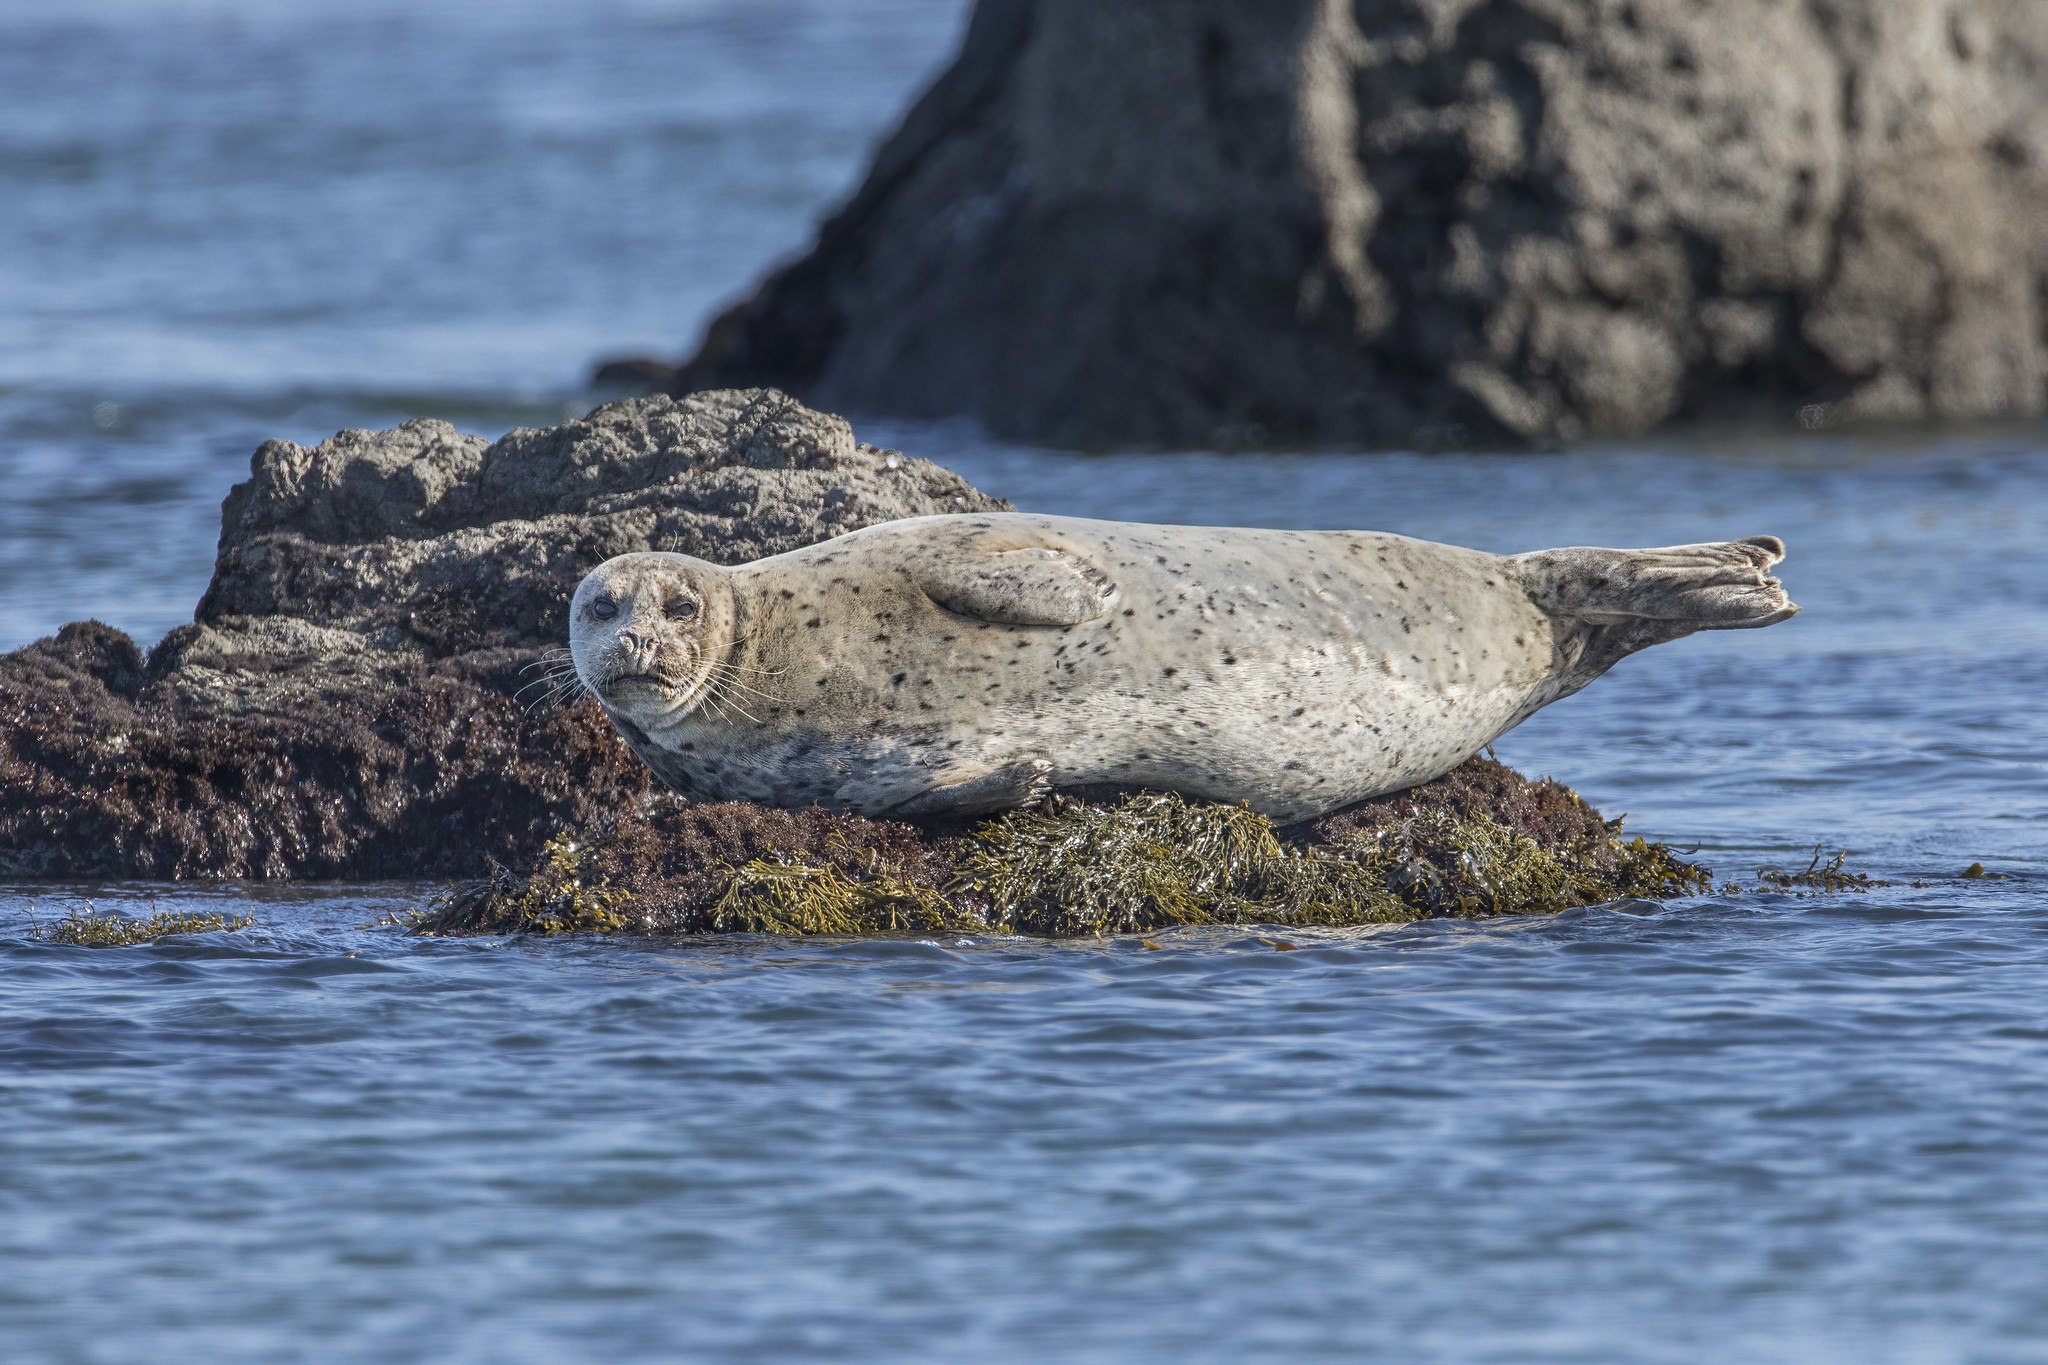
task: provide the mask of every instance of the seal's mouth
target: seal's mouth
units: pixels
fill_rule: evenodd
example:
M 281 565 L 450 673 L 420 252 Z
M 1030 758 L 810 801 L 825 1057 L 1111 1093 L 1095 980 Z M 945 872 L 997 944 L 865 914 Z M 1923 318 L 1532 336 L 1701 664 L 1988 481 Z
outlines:
M 670 680 L 651 673 L 637 672 L 614 675 L 600 684 L 599 690 L 606 695 L 624 691 L 628 692 L 644 689 L 664 695 L 676 685 Z

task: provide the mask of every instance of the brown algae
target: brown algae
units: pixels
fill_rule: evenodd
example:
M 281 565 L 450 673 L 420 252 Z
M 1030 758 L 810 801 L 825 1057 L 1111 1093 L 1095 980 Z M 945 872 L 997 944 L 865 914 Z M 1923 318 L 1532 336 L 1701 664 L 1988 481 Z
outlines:
M 71 912 L 48 926 L 36 926 L 32 935 L 45 942 L 70 946 L 121 947 L 148 943 L 167 936 L 241 931 L 254 925 L 254 916 L 207 913 L 156 911 L 143 919 L 101 912 L 90 907 L 83 911 Z
M 559 835 L 524 876 L 505 869 L 434 903 L 414 925 L 436 934 L 615 932 L 670 935 L 741 932 L 796 936 L 990 931 L 1059 938 L 1146 932 L 1183 925 L 1351 926 L 1421 919 L 1545 913 L 1626 898 L 1658 898 L 1706 892 L 1712 875 L 1662 845 L 1626 837 L 1567 790 L 1477 758 L 1444 780 L 1307 825 L 1281 829 L 1251 809 L 1144 791 L 1098 801 L 1062 796 L 960 827 L 923 827 L 819 811 L 774 811 L 738 803 L 667 807 L 634 815 L 580 843 Z

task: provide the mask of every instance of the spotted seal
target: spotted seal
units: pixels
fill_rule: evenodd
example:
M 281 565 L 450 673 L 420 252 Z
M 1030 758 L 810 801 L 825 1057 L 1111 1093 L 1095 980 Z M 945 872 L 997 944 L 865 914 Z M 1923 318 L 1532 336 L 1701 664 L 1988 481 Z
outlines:
M 590 572 L 572 597 L 570 629 L 573 667 L 642 760 L 685 796 L 910 817 L 971 814 L 1015 806 L 1059 787 L 1139 786 L 1248 805 L 1280 821 L 1295 821 L 1439 776 L 1540 708 L 1583 687 L 1627 653 L 1700 630 L 1768 626 L 1798 611 L 1767 571 L 1785 552 L 1776 538 L 1639 550 L 1571 548 L 1503 556 L 1388 534 L 1181 527 L 1023 514 L 953 514 L 884 522 L 810 547 L 729 568 L 669 552 L 625 554 Z

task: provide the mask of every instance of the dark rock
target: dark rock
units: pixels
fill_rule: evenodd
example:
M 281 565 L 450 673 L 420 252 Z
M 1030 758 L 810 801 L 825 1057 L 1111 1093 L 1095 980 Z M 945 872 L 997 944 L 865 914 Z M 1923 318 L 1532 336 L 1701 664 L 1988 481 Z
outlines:
M 1475 442 L 1636 432 L 1674 418 L 1925 419 L 2040 413 L 2048 367 L 2048 7 L 2035 0 L 1811 0 L 1762 6 L 1751 0 L 1166 0 L 1138 7 L 1083 0 L 980 0 L 960 56 L 913 108 L 849 203 L 822 226 L 815 248 L 714 322 L 675 386 L 776 383 L 830 407 L 922 417 L 967 414 L 1007 436 L 1066 443 Z
M 638 394 L 662 393 L 674 386 L 678 367 L 672 362 L 644 356 L 612 357 L 593 366 L 590 382 L 593 389 Z
M 584 572 L 613 554 L 659 546 L 729 563 L 773 554 L 894 516 L 1003 507 L 939 467 L 858 444 L 844 419 L 807 410 L 777 392 L 756 391 L 626 400 L 554 429 L 515 431 L 494 444 L 421 419 L 386 432 L 347 431 L 313 449 L 270 441 L 226 501 L 216 571 L 192 624 L 175 630 L 144 660 L 130 639 L 91 621 L 0 658 L 0 874 L 33 876 L 340 878 L 473 875 L 495 862 L 526 863 L 556 829 L 590 827 L 644 798 L 649 777 L 590 703 L 529 716 L 516 696 L 540 650 L 562 642 L 568 597 Z
M 81 622 L 0 659 L 0 875 L 177 878 L 488 877 L 432 922 L 445 931 L 553 930 L 851 932 L 978 927 L 1058 935 L 1195 923 L 1365 924 L 1432 914 L 1513 913 L 1698 889 L 1705 876 L 1654 845 L 1624 844 L 1570 791 L 1477 759 L 1431 785 L 1278 832 L 1250 810 L 1148 793 L 1069 797 L 979 823 L 926 826 L 736 804 L 690 805 L 659 791 L 592 702 L 528 713 L 517 697 L 543 649 L 561 642 L 568 598 L 583 573 L 611 554 L 660 546 L 731 564 L 897 516 L 1004 507 L 941 468 L 856 443 L 846 423 L 768 390 L 626 400 L 554 429 L 515 431 L 493 445 L 425 420 L 380 433 L 348 431 L 311 450 L 271 441 L 226 501 L 216 572 L 192 624 L 173 631 L 145 660 L 131 640 L 99 622 Z

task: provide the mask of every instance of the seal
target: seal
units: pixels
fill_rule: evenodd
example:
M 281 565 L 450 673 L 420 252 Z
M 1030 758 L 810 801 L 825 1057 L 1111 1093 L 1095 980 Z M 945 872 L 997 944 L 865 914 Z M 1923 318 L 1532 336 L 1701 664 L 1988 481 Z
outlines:
M 684 796 L 914 818 L 976 814 L 1025 803 L 1058 788 L 1144 787 L 1248 805 L 1279 822 L 1294 822 L 1440 776 L 1543 706 L 1577 691 L 1629 653 L 1702 630 L 1768 626 L 1798 611 L 1767 571 L 1785 552 L 1775 537 L 1654 549 L 1568 548 L 1505 556 L 1382 533 L 1177 527 L 1022 514 L 951 514 L 883 522 L 810 547 L 729 568 L 671 553 L 632 553 L 607 561 L 581 581 L 570 606 L 573 668 L 639 757 Z

